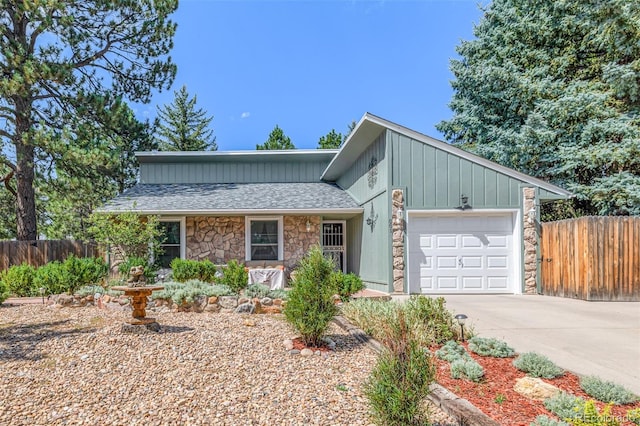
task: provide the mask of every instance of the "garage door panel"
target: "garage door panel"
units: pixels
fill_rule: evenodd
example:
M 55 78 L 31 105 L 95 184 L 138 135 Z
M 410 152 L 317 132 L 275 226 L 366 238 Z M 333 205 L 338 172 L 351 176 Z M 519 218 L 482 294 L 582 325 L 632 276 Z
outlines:
M 436 261 L 437 269 L 457 269 L 457 256 L 438 256 Z
M 462 280 L 462 289 L 475 290 L 482 290 L 483 286 L 483 277 L 481 276 L 463 276 L 461 282 Z
M 513 284 L 513 271 L 517 268 L 513 258 L 514 237 L 514 221 L 512 215 L 504 215 L 490 214 L 486 216 L 453 214 L 448 216 L 434 216 L 412 217 L 409 223 L 408 235 L 409 251 L 409 271 L 410 287 L 426 293 L 455 293 L 468 291 L 473 293 L 492 292 L 509 293 Z

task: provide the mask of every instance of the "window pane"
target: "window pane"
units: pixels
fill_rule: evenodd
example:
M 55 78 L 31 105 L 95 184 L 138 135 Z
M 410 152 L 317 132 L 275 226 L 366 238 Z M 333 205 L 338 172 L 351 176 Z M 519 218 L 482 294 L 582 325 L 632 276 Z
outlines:
M 160 222 L 160 227 L 163 233 L 166 238 L 163 244 L 180 244 L 180 222 Z
M 264 245 L 252 246 L 251 251 L 251 260 L 278 260 L 278 244 L 274 245 Z
M 180 246 L 163 246 L 164 252 L 158 257 L 158 261 L 159 265 L 163 268 L 169 268 L 171 261 L 175 258 L 180 258 Z
M 251 221 L 251 244 L 278 244 L 278 220 L 272 221 L 253 220 L 255 221 Z

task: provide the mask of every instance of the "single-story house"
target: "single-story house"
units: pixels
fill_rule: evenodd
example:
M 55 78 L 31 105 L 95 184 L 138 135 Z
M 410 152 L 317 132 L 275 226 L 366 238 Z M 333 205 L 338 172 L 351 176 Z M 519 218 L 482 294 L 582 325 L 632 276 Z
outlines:
M 292 270 L 312 244 L 320 244 L 328 255 L 333 256 L 344 271 L 358 273 L 369 288 L 393 293 L 533 293 L 537 292 L 539 206 L 541 202 L 566 198 L 572 194 L 562 188 L 502 166 L 455 147 L 371 114 L 365 114 L 339 150 L 236 151 L 232 152 L 140 152 L 136 154 L 140 165 L 140 182 L 107 204 L 102 210 L 113 213 L 135 211 L 142 215 L 159 215 L 168 235 L 165 245 L 165 264 L 173 258 L 208 259 L 219 265 L 236 258 L 249 266 L 279 265 Z

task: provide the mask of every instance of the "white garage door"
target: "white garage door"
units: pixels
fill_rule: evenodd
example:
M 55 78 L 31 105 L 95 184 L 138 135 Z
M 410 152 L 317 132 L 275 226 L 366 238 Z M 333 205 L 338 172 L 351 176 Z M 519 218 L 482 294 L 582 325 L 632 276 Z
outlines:
M 515 268 L 513 251 L 514 245 L 514 222 L 513 215 L 472 215 L 462 212 L 458 214 L 443 216 L 412 216 L 408 223 L 409 286 L 411 292 L 420 293 L 513 293 Z

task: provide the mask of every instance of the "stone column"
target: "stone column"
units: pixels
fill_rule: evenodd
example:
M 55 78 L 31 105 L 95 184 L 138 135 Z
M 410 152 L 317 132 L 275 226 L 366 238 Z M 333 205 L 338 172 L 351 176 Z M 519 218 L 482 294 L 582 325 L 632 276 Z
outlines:
M 397 210 L 401 207 L 404 211 L 404 204 L 403 189 L 393 189 L 392 194 L 392 247 L 393 269 L 393 287 L 394 293 L 404 293 L 405 262 L 404 259 L 404 240 L 405 222 L 403 218 L 401 221 L 396 220 L 397 216 Z
M 535 188 L 523 188 L 523 224 L 524 256 L 524 280 L 525 284 L 524 293 L 529 294 L 537 294 L 537 247 L 538 243 L 537 236 L 537 224 L 535 218 L 531 218 L 529 213 L 532 209 L 536 209 Z

